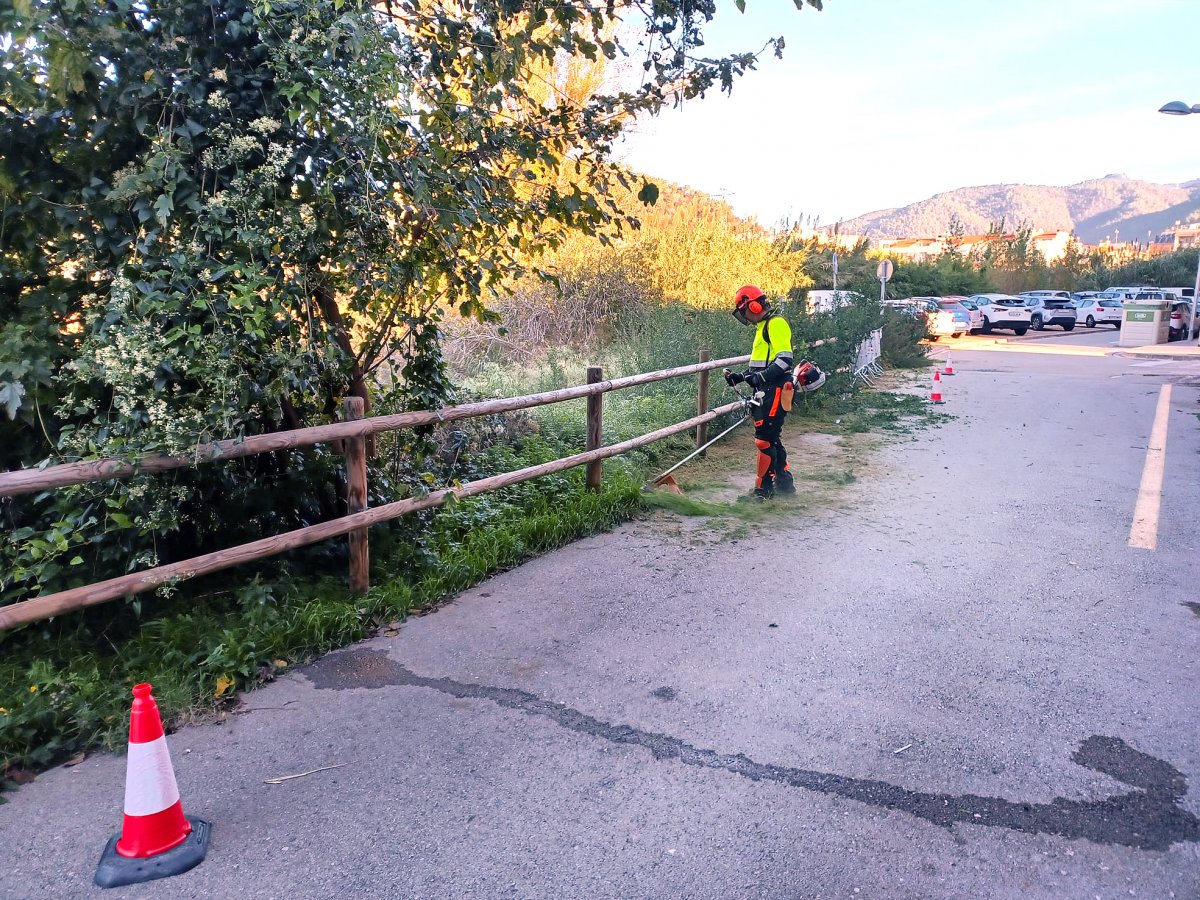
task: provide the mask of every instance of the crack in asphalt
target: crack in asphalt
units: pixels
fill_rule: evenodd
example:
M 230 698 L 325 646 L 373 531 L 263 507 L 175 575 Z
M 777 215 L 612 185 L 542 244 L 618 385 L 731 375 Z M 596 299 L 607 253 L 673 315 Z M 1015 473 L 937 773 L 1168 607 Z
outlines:
M 1056 798 L 1048 803 L 1015 802 L 996 797 L 914 791 L 884 781 L 756 762 L 743 754 L 726 754 L 694 746 L 677 738 L 621 724 L 611 724 L 567 706 L 518 689 L 480 685 L 417 675 L 380 651 L 363 649 L 331 654 L 307 670 L 307 676 L 317 689 L 379 688 L 393 686 L 428 688 L 458 699 L 476 699 L 548 719 L 569 731 L 647 750 L 658 760 L 674 760 L 693 767 L 724 771 L 756 781 L 766 781 L 852 800 L 882 809 L 899 811 L 943 827 L 963 824 L 1004 828 L 1028 834 L 1042 833 L 1161 852 L 1180 842 L 1200 842 L 1200 819 L 1179 805 L 1187 790 L 1187 779 L 1167 762 L 1136 750 L 1119 738 L 1098 735 L 1085 738 L 1071 758 L 1074 763 L 1109 776 L 1137 790 L 1096 800 L 1085 801 Z

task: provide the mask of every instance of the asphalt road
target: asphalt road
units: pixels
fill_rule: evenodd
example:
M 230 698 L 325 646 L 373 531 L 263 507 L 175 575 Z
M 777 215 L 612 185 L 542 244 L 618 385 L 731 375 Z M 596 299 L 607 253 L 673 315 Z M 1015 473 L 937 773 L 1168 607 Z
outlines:
M 943 382 L 950 422 L 887 443 L 861 468 L 842 505 L 801 517 L 772 517 L 760 528 L 724 531 L 664 514 L 578 543 L 479 585 L 436 613 L 406 622 L 398 632 L 332 655 L 252 695 L 224 724 L 184 728 L 169 739 L 186 810 L 215 823 L 210 857 L 192 873 L 120 891 L 134 897 L 710 898 L 1200 897 L 1200 564 L 1198 560 L 1200 363 L 1111 357 L 1072 334 L 1082 353 L 954 346 L 955 376 Z M 124 759 L 102 756 L 44 774 L 0 807 L 0 897 L 102 896 L 89 884 L 103 844 L 120 822 Z M 1160 392 L 1170 384 L 1165 473 L 1153 551 L 1127 546 Z M 784 439 L 813 456 L 832 447 L 787 429 Z M 343 765 L 272 786 L 266 778 Z

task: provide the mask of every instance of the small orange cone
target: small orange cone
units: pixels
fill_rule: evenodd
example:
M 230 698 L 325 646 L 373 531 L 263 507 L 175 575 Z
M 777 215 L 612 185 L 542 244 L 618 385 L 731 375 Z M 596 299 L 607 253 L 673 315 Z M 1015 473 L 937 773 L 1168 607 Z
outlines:
M 111 887 L 147 881 L 184 872 L 199 864 L 206 856 L 212 825 L 205 820 L 184 815 L 162 724 L 150 683 L 142 683 L 133 688 L 134 699 L 131 716 L 123 829 L 110 840 L 101 858 L 94 879 L 98 886 Z
M 941 391 L 941 372 L 936 369 L 930 398 L 930 402 L 936 404 L 944 403 Z
M 945 366 L 941 373 L 945 375 L 950 376 L 955 375 L 953 367 L 952 358 L 948 352 Z

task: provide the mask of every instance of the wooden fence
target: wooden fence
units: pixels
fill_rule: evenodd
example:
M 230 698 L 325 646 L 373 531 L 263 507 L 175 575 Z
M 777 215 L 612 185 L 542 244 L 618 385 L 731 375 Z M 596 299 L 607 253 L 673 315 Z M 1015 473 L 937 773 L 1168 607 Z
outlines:
M 708 374 L 714 369 L 745 364 L 748 356 L 711 361 L 703 350 L 696 364 L 604 381 L 600 368 L 588 369 L 588 384 L 519 397 L 477 402 L 443 409 L 364 418 L 361 398 L 346 399 L 341 422 L 200 445 L 191 455 L 147 455 L 133 462 L 111 458 L 0 473 L 0 498 L 70 485 L 109 480 L 332 441 L 341 441 L 346 460 L 348 515 L 319 524 L 166 565 L 0 607 L 0 629 L 6 629 L 221 570 L 343 535 L 350 535 L 350 587 L 356 594 L 368 591 L 369 548 L 367 533 L 369 526 L 443 504 L 452 497 L 462 499 L 582 465 L 588 466 L 585 481 L 589 490 L 600 489 L 600 462 L 695 427 L 697 447 L 704 442 L 707 422 L 742 407 L 739 401 L 708 410 Z M 373 508 L 367 509 L 366 437 L 375 434 L 546 405 L 581 398 L 588 398 L 587 447 L 583 453 Z M 699 375 L 698 414 L 690 419 L 614 445 L 602 446 L 602 395 L 612 391 L 694 374 Z

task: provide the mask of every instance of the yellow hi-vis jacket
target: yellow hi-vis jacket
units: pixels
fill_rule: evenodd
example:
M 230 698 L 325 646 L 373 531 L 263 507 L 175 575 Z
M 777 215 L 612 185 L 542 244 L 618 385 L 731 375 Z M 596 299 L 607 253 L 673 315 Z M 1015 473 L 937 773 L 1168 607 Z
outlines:
M 774 362 L 789 378 L 793 367 L 793 354 L 791 330 L 786 320 L 781 316 L 773 314 L 757 324 L 749 366 L 750 371 L 761 372 Z M 785 379 L 769 377 L 779 373 L 763 373 L 768 375 L 768 382 L 782 381 Z

